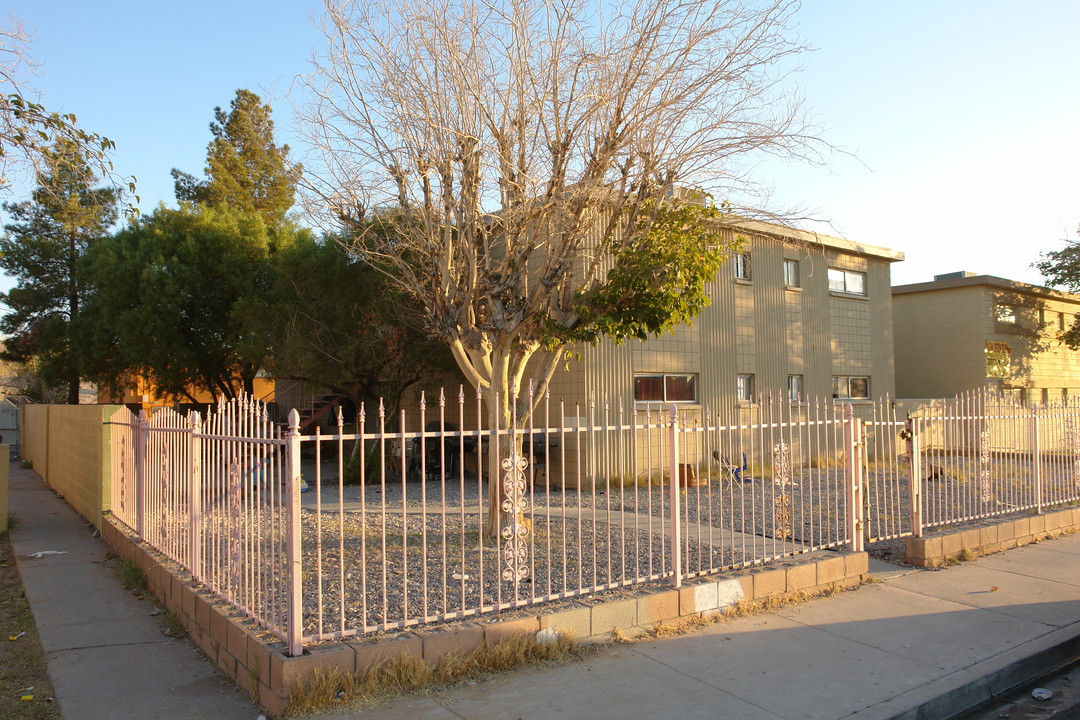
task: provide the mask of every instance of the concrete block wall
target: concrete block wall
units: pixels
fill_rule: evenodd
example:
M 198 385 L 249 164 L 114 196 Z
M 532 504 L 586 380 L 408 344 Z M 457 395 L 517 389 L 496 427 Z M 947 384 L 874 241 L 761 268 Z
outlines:
M 357 676 L 380 664 L 408 655 L 436 665 L 450 655 L 466 655 L 485 643 L 492 646 L 508 638 L 537 633 L 550 627 L 585 644 L 641 635 L 659 623 L 677 624 L 681 620 L 716 612 L 745 601 L 760 601 L 795 591 L 811 592 L 860 583 L 867 574 L 867 554 L 824 551 L 795 560 L 747 571 L 691 580 L 678 589 L 663 586 L 643 588 L 612 598 L 586 598 L 506 613 L 499 616 L 449 624 L 421 626 L 414 630 L 377 637 L 360 637 L 309 646 L 302 657 L 287 657 L 284 643 L 272 638 L 207 591 L 194 588 L 162 557 L 106 516 L 102 536 L 120 557 L 135 563 L 145 572 L 150 592 L 188 628 L 191 638 L 221 671 L 240 686 L 272 717 L 285 713 L 291 695 L 322 672 L 335 668 Z
M 0 445 L 0 532 L 5 532 L 8 528 L 10 473 L 10 445 Z
M 906 547 L 906 560 L 909 564 L 921 567 L 938 567 L 946 563 L 963 559 L 967 555 L 980 555 L 997 552 L 1025 545 L 1062 534 L 1080 532 L 1080 507 L 1074 507 L 1047 511 L 1041 514 L 1011 518 L 998 518 L 979 525 L 932 533 L 921 537 L 908 537 Z
M 110 492 L 109 466 L 110 462 L 109 433 L 104 423 L 120 406 L 96 405 L 31 405 L 23 407 L 23 458 L 31 463 L 34 470 L 88 521 L 101 529 L 103 513 L 109 510 Z

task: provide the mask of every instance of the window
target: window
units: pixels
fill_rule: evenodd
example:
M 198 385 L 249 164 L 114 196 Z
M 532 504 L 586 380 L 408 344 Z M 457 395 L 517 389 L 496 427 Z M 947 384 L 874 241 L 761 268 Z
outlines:
M 789 402 L 794 403 L 798 403 L 802 401 L 803 395 L 803 375 L 789 375 L 787 381 L 787 385 Z
M 995 305 L 995 318 L 998 323 L 1009 324 L 1017 324 L 1017 313 L 1015 307 L 1007 305 Z
M 783 268 L 784 272 L 784 282 L 786 287 L 800 287 L 799 265 L 799 261 L 791 259 L 785 259 Z
M 635 402 L 684 402 L 693 403 L 697 401 L 697 374 L 638 374 L 634 375 Z
M 838 399 L 850 400 L 853 399 L 870 399 L 870 381 L 869 377 L 863 376 L 834 376 L 833 381 L 833 398 Z
M 834 268 L 829 268 L 828 273 L 828 281 L 830 291 L 859 295 L 866 295 L 866 277 L 865 273 Z
M 1065 331 L 1065 315 L 1062 311 L 1057 314 L 1057 322 L 1059 331 Z
M 737 400 L 740 402 L 752 402 L 754 398 L 754 374 L 737 374 Z
M 984 349 L 986 360 L 986 376 L 990 378 L 1009 378 L 1011 371 L 1011 348 L 1007 343 L 991 341 L 985 341 Z
M 736 279 L 751 280 L 751 266 L 749 253 L 739 253 L 734 256 L 734 271 Z

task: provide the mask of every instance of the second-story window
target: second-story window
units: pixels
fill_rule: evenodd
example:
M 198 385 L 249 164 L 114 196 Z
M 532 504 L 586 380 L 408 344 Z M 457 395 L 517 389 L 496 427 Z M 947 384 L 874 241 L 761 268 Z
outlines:
M 1000 304 L 995 306 L 995 318 L 998 323 L 1014 325 L 1017 323 L 1017 312 L 1015 306 Z
M 835 268 L 829 268 L 828 273 L 829 291 L 857 295 L 866 295 L 866 274 L 862 272 L 846 270 Z
M 733 257 L 734 265 L 734 274 L 736 279 L 751 280 L 751 262 L 749 253 L 738 253 Z
M 784 282 L 786 287 L 800 287 L 799 261 L 792 259 L 785 259 L 783 268 L 784 270 Z

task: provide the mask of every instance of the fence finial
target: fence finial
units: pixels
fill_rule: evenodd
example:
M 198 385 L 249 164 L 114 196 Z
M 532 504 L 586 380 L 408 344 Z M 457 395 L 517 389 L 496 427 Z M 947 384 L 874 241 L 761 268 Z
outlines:
M 290 432 L 299 432 L 300 426 L 300 419 L 299 412 L 294 408 L 290 410 L 288 417 L 288 428 Z

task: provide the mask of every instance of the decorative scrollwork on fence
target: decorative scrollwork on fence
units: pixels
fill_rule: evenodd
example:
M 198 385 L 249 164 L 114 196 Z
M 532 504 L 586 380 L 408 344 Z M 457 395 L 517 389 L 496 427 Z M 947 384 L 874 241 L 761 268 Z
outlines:
M 130 525 L 133 522 L 127 512 L 126 503 L 126 490 L 128 482 L 126 471 L 128 464 L 128 459 L 127 434 L 121 432 L 119 442 L 120 447 L 119 458 L 119 503 L 122 520 Z
M 162 544 L 166 541 L 168 533 L 169 507 L 170 473 L 169 444 L 162 444 L 160 456 L 161 460 L 160 486 L 161 498 L 161 507 L 159 531 L 159 537 Z
M 239 590 L 242 578 L 243 538 L 243 530 L 241 522 L 242 488 L 240 466 L 235 457 L 229 461 L 228 472 L 229 485 L 228 496 L 229 529 L 228 546 L 229 550 L 228 554 L 229 586 L 234 592 Z
M 516 452 L 502 461 L 503 475 L 502 481 L 503 495 L 501 510 L 508 519 L 501 531 L 504 542 L 503 553 L 504 567 L 502 571 L 502 578 L 508 581 L 519 582 L 525 580 L 529 575 L 527 538 L 530 530 L 529 524 L 524 516 L 528 502 L 526 495 L 526 470 L 528 466 L 528 458 Z
M 980 481 L 981 499 L 983 503 L 988 503 L 992 502 L 994 498 L 992 484 L 990 435 L 989 428 L 984 427 L 980 434 Z
M 782 440 L 774 445 L 772 454 L 774 479 L 773 484 L 780 487 L 780 494 L 775 498 L 774 503 L 776 507 L 775 516 L 775 527 L 776 537 L 784 542 L 792 536 L 790 501 L 788 489 L 791 483 L 790 452 L 790 446 Z

